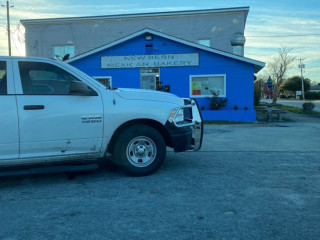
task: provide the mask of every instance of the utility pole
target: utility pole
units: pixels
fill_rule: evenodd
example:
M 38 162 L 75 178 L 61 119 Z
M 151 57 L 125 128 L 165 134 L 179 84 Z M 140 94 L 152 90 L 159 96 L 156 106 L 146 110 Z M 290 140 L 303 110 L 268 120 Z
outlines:
M 306 60 L 301 58 L 299 59 L 300 63 L 298 66 L 300 68 L 301 72 L 301 78 L 302 92 L 302 99 L 305 100 L 304 87 L 303 72 L 303 68 L 305 68 L 305 64 L 302 63 L 302 60 Z
M 14 7 L 9 5 L 9 1 L 6 1 L 6 6 L 2 5 L 0 6 L 6 7 L 7 11 L 7 25 L 8 41 L 8 48 L 9 56 L 11 56 L 11 41 L 10 26 L 10 19 L 9 15 L 10 17 L 9 11 L 10 7 Z

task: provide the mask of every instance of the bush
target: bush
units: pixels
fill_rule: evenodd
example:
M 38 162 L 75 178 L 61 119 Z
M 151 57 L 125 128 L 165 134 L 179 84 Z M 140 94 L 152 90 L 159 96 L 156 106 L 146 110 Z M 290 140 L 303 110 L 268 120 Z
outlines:
M 281 92 L 286 91 L 292 91 L 290 92 L 300 91 L 302 87 L 301 84 L 301 77 L 299 76 L 295 76 L 287 79 L 281 84 L 280 89 Z M 310 89 L 310 80 L 306 78 L 303 79 L 304 85 L 304 90 L 306 91 Z
M 261 98 L 261 94 L 260 89 L 256 89 L 255 87 L 254 94 L 254 105 L 257 106 L 259 105 Z
M 303 104 L 303 109 L 307 111 L 312 111 L 314 109 L 315 105 L 314 103 L 310 102 L 306 102 L 304 103 Z
M 312 100 L 319 100 L 320 98 L 320 92 L 312 92 L 309 91 L 305 92 L 305 99 Z
M 219 95 L 220 94 L 219 91 L 215 91 L 211 90 L 211 94 L 214 96 L 210 98 L 210 110 L 218 110 L 222 107 L 224 107 L 227 105 L 227 101 L 226 97 L 225 99 L 220 98 Z

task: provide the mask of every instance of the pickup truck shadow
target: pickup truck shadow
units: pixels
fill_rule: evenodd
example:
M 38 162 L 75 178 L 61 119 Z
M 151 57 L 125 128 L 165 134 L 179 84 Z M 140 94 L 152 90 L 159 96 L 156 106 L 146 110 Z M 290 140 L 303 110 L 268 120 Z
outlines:
M 83 177 L 96 174 L 98 175 L 103 174 L 111 175 L 118 172 L 118 168 L 116 165 L 109 162 L 101 163 L 85 165 L 76 165 L 54 166 L 49 166 L 22 168 L 9 168 L 0 169 L 0 189 L 6 187 L 13 187 L 17 186 L 22 185 L 26 182 L 31 182 L 36 183 L 45 182 L 49 183 L 53 182 L 58 181 L 58 182 L 67 180 L 71 181 Z

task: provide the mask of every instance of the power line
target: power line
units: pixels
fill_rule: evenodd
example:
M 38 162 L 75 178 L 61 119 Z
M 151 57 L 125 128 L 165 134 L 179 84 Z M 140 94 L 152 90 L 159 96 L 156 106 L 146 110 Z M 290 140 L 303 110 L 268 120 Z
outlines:
M 3 9 L 3 10 L 7 16 L 7 27 L 1 26 L 0 27 L 3 27 L 7 29 L 8 41 L 9 56 L 11 56 L 11 43 L 13 43 L 17 51 L 21 54 L 20 50 L 17 45 L 17 43 L 14 36 L 17 36 L 18 42 L 19 44 L 24 43 L 24 39 L 23 35 L 24 35 L 20 28 L 20 23 L 14 26 L 13 30 L 11 29 L 10 31 L 10 16 L 11 18 L 13 14 L 13 19 L 19 22 L 19 18 L 17 13 L 14 7 L 13 2 L 12 0 L 10 5 L 8 0 L 7 2 L 6 0 L 6 5 L 1 5 L 7 10 Z M 12 8 L 12 10 L 9 14 L 9 8 Z
M 9 9 L 14 6 L 10 6 L 9 4 L 9 1 L 7 0 L 6 2 L 6 6 L 2 5 L 0 6 L 6 7 L 7 13 L 7 25 L 8 41 L 8 48 L 9 56 L 11 56 L 11 43 L 10 28 L 10 20 Z
M 14 45 L 19 54 L 21 55 L 20 49 L 18 47 L 14 38 L 12 38 Z
M 13 15 L 16 19 L 17 23 L 18 21 L 19 23 L 20 19 L 17 13 L 15 8 L 13 8 L 12 11 Z M 14 7 L 15 5 L 13 1 L 12 0 L 11 3 Z

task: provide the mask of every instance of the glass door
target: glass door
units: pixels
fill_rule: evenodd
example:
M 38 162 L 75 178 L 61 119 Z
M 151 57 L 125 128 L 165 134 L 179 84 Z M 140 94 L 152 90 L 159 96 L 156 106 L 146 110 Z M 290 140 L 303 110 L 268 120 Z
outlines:
M 140 69 L 140 87 L 141 89 L 145 89 L 156 90 L 156 82 L 158 78 L 159 80 L 159 68 L 144 68 Z

